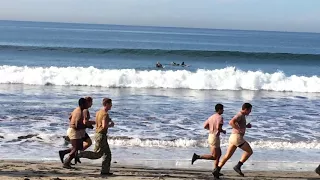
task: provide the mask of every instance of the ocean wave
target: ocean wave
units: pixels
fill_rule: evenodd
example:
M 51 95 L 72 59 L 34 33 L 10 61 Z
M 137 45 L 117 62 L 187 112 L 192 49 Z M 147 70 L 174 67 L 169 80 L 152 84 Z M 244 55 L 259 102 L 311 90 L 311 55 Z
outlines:
M 126 139 L 121 138 L 113 137 L 108 140 L 110 145 L 121 146 L 128 146 L 151 147 L 163 147 L 161 148 L 172 147 L 186 148 L 191 147 L 209 147 L 209 145 L 206 140 L 201 140 L 183 139 L 167 140 L 151 139 L 129 138 L 124 138 Z M 273 149 L 320 149 L 320 143 L 316 141 L 308 142 L 298 142 L 276 141 L 269 140 L 265 141 L 261 140 L 259 141 L 249 141 L 250 145 L 254 148 Z M 227 139 L 225 139 L 221 141 L 221 146 L 223 147 L 227 147 L 229 143 Z
M 320 54 L 312 54 L 290 53 L 284 53 L 262 52 L 253 52 L 231 51 L 222 51 L 208 50 L 204 50 L 172 49 L 139 49 L 117 48 L 96 48 L 74 47 L 68 47 L 46 46 L 30 46 L 8 45 L 0 45 L 0 50 L 30 51 L 44 51 L 61 52 L 80 53 L 87 54 L 85 53 L 102 54 L 114 54 L 118 55 L 125 54 L 123 55 L 154 56 L 169 56 L 171 55 L 189 57 L 231 57 L 242 58 L 249 59 L 247 58 L 260 59 L 270 59 L 275 60 L 279 59 L 284 60 L 320 60 Z
M 209 70 L 200 69 L 195 72 L 184 70 L 170 71 L 152 70 L 118 69 L 99 69 L 92 67 L 49 67 L 7 66 L 0 66 L 0 83 L 5 84 L 49 85 L 74 86 L 93 86 L 115 88 L 177 88 L 207 90 L 263 90 L 278 91 L 301 92 L 320 92 L 320 77 L 316 76 L 307 77 L 294 75 L 290 76 L 286 76 L 283 72 L 267 73 L 260 71 L 245 71 L 239 70 L 234 67 L 229 67 L 221 69 Z
M 108 139 L 109 144 L 114 146 L 139 147 L 149 147 L 172 148 L 174 147 L 179 148 L 202 147 L 209 147 L 207 140 L 203 139 L 204 140 L 186 139 L 188 138 L 180 139 L 164 140 L 153 138 L 136 138 L 124 136 L 109 136 Z M 248 141 L 253 148 L 262 149 L 276 149 L 280 150 L 293 149 L 320 149 L 320 143 L 317 141 L 310 141 L 308 142 L 304 141 L 298 142 L 294 142 L 274 140 L 261 140 L 257 141 Z M 29 134 L 21 136 L 22 135 L 9 135 L 1 134 L 1 140 L 10 143 L 22 143 L 26 141 L 29 142 L 39 142 L 47 144 L 57 143 L 57 139 L 63 140 L 62 139 L 66 140 L 66 136 L 61 137 L 54 134 Z M 221 147 L 228 147 L 228 138 L 221 138 Z M 93 138 L 93 135 L 90 136 Z

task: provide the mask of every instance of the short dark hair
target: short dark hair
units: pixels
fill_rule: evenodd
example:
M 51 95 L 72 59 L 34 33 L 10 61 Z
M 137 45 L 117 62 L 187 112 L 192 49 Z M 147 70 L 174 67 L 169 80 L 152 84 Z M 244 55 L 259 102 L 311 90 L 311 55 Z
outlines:
M 88 101 L 86 102 L 92 102 L 93 101 L 92 97 L 88 96 L 84 98 Z
M 78 100 L 78 104 L 81 108 L 82 107 L 86 106 L 87 102 L 85 98 L 81 98 Z
M 105 105 L 110 104 L 112 103 L 112 100 L 109 98 L 103 98 L 102 103 L 103 106 L 107 106 Z
M 225 107 L 221 104 L 216 104 L 215 107 L 215 111 L 218 112 L 219 110 L 223 110 L 223 107 Z
M 251 109 L 252 109 L 252 105 L 249 103 L 244 103 L 242 106 L 242 110 Z

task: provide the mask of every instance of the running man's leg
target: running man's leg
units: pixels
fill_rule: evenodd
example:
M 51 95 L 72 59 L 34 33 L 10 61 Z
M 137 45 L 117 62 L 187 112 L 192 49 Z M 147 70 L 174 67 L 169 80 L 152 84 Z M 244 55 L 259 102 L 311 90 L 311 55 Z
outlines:
M 71 140 L 69 136 L 71 136 L 72 139 L 75 139 L 75 134 L 74 134 L 75 132 L 71 129 L 73 128 L 68 128 L 67 132 L 67 136 L 65 138 L 65 142 L 68 142 L 68 144 L 70 143 L 71 145 Z M 72 151 L 73 147 L 63 150 L 59 151 L 59 156 L 62 163 L 64 163 L 64 157 L 65 155 L 70 153 Z
M 212 155 L 215 157 L 214 168 L 217 168 L 219 164 L 219 162 L 221 155 L 221 148 L 219 147 L 220 148 L 215 148 L 214 152 L 215 150 L 215 155 Z
M 83 151 L 84 151 L 92 145 L 92 141 L 90 137 L 87 133 L 85 133 L 85 137 L 83 139 Z
M 83 138 L 82 137 L 83 145 L 83 149 L 80 151 L 84 151 L 93 144 L 92 143 L 90 136 L 85 132 L 84 132 L 85 134 Z M 80 163 L 81 163 L 80 158 L 78 152 L 76 154 L 75 160 L 75 164 Z
M 215 151 L 215 147 L 214 147 L 210 145 L 210 150 L 211 154 L 199 155 L 198 156 L 195 152 L 193 155 L 191 163 L 192 165 L 196 160 L 200 159 L 209 160 L 215 160 L 215 156 L 216 152 Z
M 103 157 L 102 164 L 101 175 L 111 175 L 114 173 L 110 173 L 111 160 L 112 156 L 111 151 L 109 145 L 107 141 L 107 138 L 105 138 L 105 143 L 103 156 L 102 159 Z
M 65 155 L 70 153 L 71 152 L 73 148 L 67 148 L 69 149 L 61 150 L 59 152 L 59 156 L 62 163 L 64 163 L 64 157 Z
M 253 151 L 249 143 L 247 142 L 246 142 L 240 147 L 238 148 L 240 148 L 244 151 L 242 156 L 240 160 L 240 162 L 245 163 L 249 157 L 253 154 Z
M 219 174 L 221 169 L 224 165 L 232 156 L 237 148 L 238 147 L 230 143 L 229 144 L 227 151 L 225 155 L 219 163 L 219 164 L 214 170 L 212 173 L 214 176 L 215 177 L 219 178 L 220 175 Z
M 244 151 L 242 156 L 240 160 L 236 166 L 234 166 L 234 170 L 242 176 L 244 176 L 244 175 L 241 170 L 241 165 L 242 167 L 243 163 L 247 161 L 247 160 L 253 153 L 252 149 L 248 142 L 246 142 L 240 146 L 238 147 L 240 148 Z
M 228 148 L 226 153 L 222 159 L 219 163 L 218 167 L 222 168 L 225 164 L 232 156 L 237 148 L 238 147 L 232 144 L 229 144 Z
M 95 145 L 94 152 L 90 151 L 83 151 L 79 153 L 79 157 L 81 158 L 94 159 L 100 159 L 103 155 L 104 151 L 103 151 L 106 145 L 105 140 L 106 142 L 106 135 L 100 133 L 96 133 L 95 136 Z
M 199 155 L 198 156 L 195 152 L 193 155 L 191 163 L 192 165 L 197 159 L 214 160 L 216 159 L 216 149 L 219 148 L 220 150 L 220 137 L 216 137 L 216 136 L 217 135 L 209 134 L 208 139 L 208 143 L 210 146 L 210 150 L 211 154 Z
M 70 153 L 69 152 L 69 156 L 64 162 L 64 163 L 63 167 L 66 168 L 71 168 L 70 163 L 71 165 L 71 161 L 76 155 L 77 151 L 82 150 L 83 146 L 83 144 L 82 139 L 73 139 L 71 140 L 72 148 L 72 149 Z

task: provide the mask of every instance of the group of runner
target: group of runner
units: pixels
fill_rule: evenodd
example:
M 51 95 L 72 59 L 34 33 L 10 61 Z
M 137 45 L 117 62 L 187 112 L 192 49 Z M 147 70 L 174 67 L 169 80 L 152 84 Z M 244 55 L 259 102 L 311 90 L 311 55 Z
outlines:
M 111 154 L 107 139 L 108 128 L 113 127 L 114 123 L 109 116 L 108 112 L 112 106 L 112 100 L 109 98 L 103 98 L 102 103 L 102 107 L 96 112 L 95 121 L 90 121 L 90 114 L 88 109 L 92 106 L 92 101 L 93 101 L 91 97 L 87 97 L 85 98 L 80 98 L 78 102 L 78 107 L 74 109 L 69 118 L 69 127 L 67 133 L 69 139 L 72 146 L 71 148 L 59 151 L 59 155 L 64 168 L 72 168 L 71 164 L 72 159 L 75 159 L 75 163 L 81 163 L 80 158 L 96 159 L 103 158 L 102 163 L 101 175 L 105 175 L 108 176 L 114 174 L 110 172 Z M 85 128 L 93 128 L 94 123 L 96 127 L 94 139 L 95 143 L 94 151 L 85 151 L 92 143 L 90 136 L 86 133 Z M 64 157 L 67 153 L 69 155 L 65 160 Z
M 96 112 L 95 121 L 90 121 L 90 114 L 88 109 L 92 106 L 92 97 L 86 97 L 84 98 L 80 98 L 78 102 L 79 106 L 72 112 L 69 118 L 69 127 L 67 133 L 68 136 L 72 145 L 71 148 L 59 151 L 59 155 L 64 168 L 71 168 L 72 162 L 71 164 L 72 159 L 75 159 L 75 163 L 81 163 L 80 158 L 97 159 L 103 157 L 102 164 L 101 175 L 113 175 L 110 171 L 111 153 L 107 139 L 108 128 L 113 127 L 114 123 L 109 116 L 108 112 L 112 106 L 112 100 L 108 98 L 104 98 L 102 101 L 102 108 Z M 252 127 L 251 123 L 247 123 L 246 116 L 250 114 L 253 106 L 249 103 L 244 103 L 240 111 L 231 119 L 229 123 L 232 127 L 232 131 L 229 138 L 229 145 L 226 152 L 221 161 L 220 133 L 226 134 L 226 131 L 222 129 L 224 123 L 222 115 L 224 111 L 224 106 L 221 104 L 216 104 L 215 109 L 215 113 L 206 120 L 203 127 L 209 131 L 208 140 L 211 154 L 199 155 L 194 153 L 190 163 L 193 164 L 197 159 L 214 160 L 214 169 L 212 173 L 217 180 L 220 176 L 224 176 L 220 172 L 225 163 L 229 160 L 238 147 L 243 150 L 242 156 L 238 163 L 233 168 L 240 176 L 244 176 L 241 170 L 242 165 L 244 164 L 253 153 L 253 151 L 249 143 L 244 139 L 246 129 Z M 94 151 L 85 151 L 92 143 L 91 139 L 84 129 L 89 128 L 93 128 L 94 123 L 96 127 L 95 134 L 95 146 Z M 315 170 L 320 176 L 320 164 Z M 64 157 L 67 153 L 69 155 L 65 160 Z

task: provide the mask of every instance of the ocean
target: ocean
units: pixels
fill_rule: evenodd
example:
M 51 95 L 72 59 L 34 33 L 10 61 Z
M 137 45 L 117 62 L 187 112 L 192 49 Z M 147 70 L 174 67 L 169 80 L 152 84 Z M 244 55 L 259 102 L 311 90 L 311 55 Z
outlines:
M 203 122 L 214 113 L 214 104 L 221 103 L 225 106 L 224 119 L 224 127 L 227 131 L 227 135 L 221 135 L 222 154 L 225 154 L 231 129 L 228 122 L 240 109 L 244 101 L 253 104 L 252 113 L 246 118 L 252 122 L 253 127 L 247 130 L 246 138 L 253 148 L 254 153 L 243 168 L 254 170 L 292 170 L 307 171 L 312 170 L 320 163 L 320 120 L 320 34 L 312 33 L 277 32 L 156 27 L 30 22 L 0 21 L 0 159 L 59 161 L 58 151 L 69 146 L 64 140 L 68 126 L 68 115 L 75 108 L 80 97 L 93 96 L 93 106 L 90 110 L 92 115 L 100 108 L 102 99 L 107 96 L 113 100 L 113 105 L 110 115 L 116 126 L 109 130 L 109 139 L 114 163 L 155 167 L 212 169 L 212 162 L 199 160 L 193 166 L 189 163 L 194 152 L 199 154 L 208 153 L 207 132 L 203 127 Z M 240 160 L 241 149 L 226 164 L 226 170 L 231 168 Z M 172 66 L 171 62 L 180 63 L 185 62 L 186 66 Z M 165 67 L 161 69 L 155 67 L 157 61 Z M 94 130 L 87 130 L 92 138 Z

